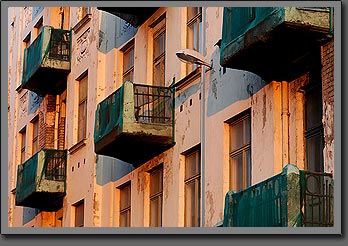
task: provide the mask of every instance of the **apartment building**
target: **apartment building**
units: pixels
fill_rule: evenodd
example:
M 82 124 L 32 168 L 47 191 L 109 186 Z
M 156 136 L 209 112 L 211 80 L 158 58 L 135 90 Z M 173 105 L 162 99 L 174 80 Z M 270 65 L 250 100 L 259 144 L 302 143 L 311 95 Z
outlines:
M 287 164 L 293 164 L 301 170 L 328 173 L 331 179 L 334 173 L 333 102 L 333 30 L 331 9 L 189 7 L 131 8 L 109 7 L 9 7 L 9 100 L 8 172 L 9 226 L 38 227 L 213 227 L 227 218 L 225 199 L 231 190 L 239 192 L 280 173 Z M 205 65 L 183 62 L 177 58 L 177 51 L 187 50 L 199 52 Z M 274 16 L 279 19 L 279 28 L 261 21 Z M 259 35 L 267 38 L 253 41 Z M 303 26 L 294 24 L 304 20 Z

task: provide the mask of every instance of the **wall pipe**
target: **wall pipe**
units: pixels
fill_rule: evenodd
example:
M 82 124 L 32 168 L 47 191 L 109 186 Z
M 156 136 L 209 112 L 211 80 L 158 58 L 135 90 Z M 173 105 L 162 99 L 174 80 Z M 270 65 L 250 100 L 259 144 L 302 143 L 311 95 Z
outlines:
M 58 94 L 56 97 L 56 111 L 54 125 L 54 149 L 58 149 L 58 141 L 59 133 L 58 135 L 59 127 L 59 122 L 60 106 L 60 97 Z

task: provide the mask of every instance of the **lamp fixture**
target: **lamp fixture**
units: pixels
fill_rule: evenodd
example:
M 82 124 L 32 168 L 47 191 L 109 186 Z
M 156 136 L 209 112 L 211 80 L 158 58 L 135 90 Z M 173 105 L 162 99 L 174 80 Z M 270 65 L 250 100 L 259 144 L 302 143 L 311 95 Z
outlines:
M 176 52 L 176 55 L 180 61 L 185 62 L 183 63 L 194 64 L 203 65 L 209 67 L 209 69 L 212 69 L 212 65 L 204 61 L 204 57 L 198 52 L 194 50 L 190 49 L 183 49 Z

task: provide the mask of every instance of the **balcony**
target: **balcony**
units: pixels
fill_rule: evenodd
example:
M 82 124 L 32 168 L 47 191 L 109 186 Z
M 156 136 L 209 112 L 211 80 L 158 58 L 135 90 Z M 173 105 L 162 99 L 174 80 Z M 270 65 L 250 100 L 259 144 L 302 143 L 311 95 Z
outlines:
M 116 158 L 134 165 L 136 167 L 156 156 L 174 145 L 174 91 L 172 88 L 134 84 L 132 82 L 126 81 L 121 87 L 97 105 L 95 121 L 94 141 L 96 154 L 104 155 Z
M 119 17 L 123 19 L 129 23 L 134 27 L 136 28 L 140 26 L 151 16 L 160 8 L 156 7 L 98 7 L 98 9 L 109 13 Z
M 332 23 L 333 13 L 332 8 L 311 8 L 281 7 L 225 7 L 224 10 L 222 38 L 220 49 L 221 53 L 220 62 L 221 66 L 237 69 L 249 71 L 259 75 L 266 81 L 290 81 L 308 71 L 308 67 L 313 63 L 312 53 L 331 38 L 333 33 L 332 31 L 333 27 Z
M 55 29 L 49 26 L 44 26 L 41 32 L 31 44 L 24 51 L 22 83 L 22 87 L 32 91 L 41 96 L 48 94 L 56 95 L 61 93 L 66 89 L 67 85 L 66 77 L 71 68 L 71 31 L 67 30 Z
M 226 227 L 332 227 L 334 222 L 334 196 L 334 183 L 331 174 L 321 173 L 313 173 L 301 170 L 295 166 L 289 164 L 283 168 L 282 172 L 279 174 L 239 192 L 229 191 L 226 196 L 223 226 Z
M 18 166 L 16 192 L 16 198 L 15 202 L 16 206 L 22 206 L 36 208 L 45 211 L 57 211 L 63 206 L 63 198 L 66 193 L 66 174 L 67 150 L 42 149 L 25 162 Z

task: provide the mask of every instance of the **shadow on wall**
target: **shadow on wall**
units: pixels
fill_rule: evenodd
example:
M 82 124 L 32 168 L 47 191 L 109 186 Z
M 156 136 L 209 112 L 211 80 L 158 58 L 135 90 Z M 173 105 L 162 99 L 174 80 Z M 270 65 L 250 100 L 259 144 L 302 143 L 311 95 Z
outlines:
M 134 170 L 134 166 L 130 164 L 117 159 L 105 156 L 99 155 L 97 155 L 96 168 L 96 182 L 97 184 L 102 186 L 110 182 L 116 181 L 124 176 Z
M 118 48 L 121 46 L 133 37 L 134 37 L 137 32 L 138 28 L 134 28 L 132 25 L 120 18 L 106 12 L 100 10 L 101 16 L 101 21 L 99 33 L 99 37 L 98 50 L 105 54 L 114 48 Z
M 210 84 L 205 86 L 209 88 L 209 91 L 207 97 L 208 102 L 207 109 L 207 116 L 211 116 L 219 112 L 234 103 L 238 101 L 247 99 L 264 87 L 267 83 L 259 76 L 250 72 L 228 68 L 224 68 L 220 66 L 220 50 L 218 47 L 213 53 L 212 57 L 213 63 L 213 68 L 210 72 Z M 259 62 L 262 62 L 261 58 Z
M 175 108 L 177 108 L 181 105 L 189 98 L 200 90 L 200 83 L 198 83 L 191 86 L 184 90 L 180 91 L 180 92 L 176 98 L 175 96 Z
M 35 208 L 25 207 L 23 207 L 22 221 L 23 225 L 24 225 L 29 222 L 32 221 L 35 217 L 35 216 L 39 214 L 40 210 Z

